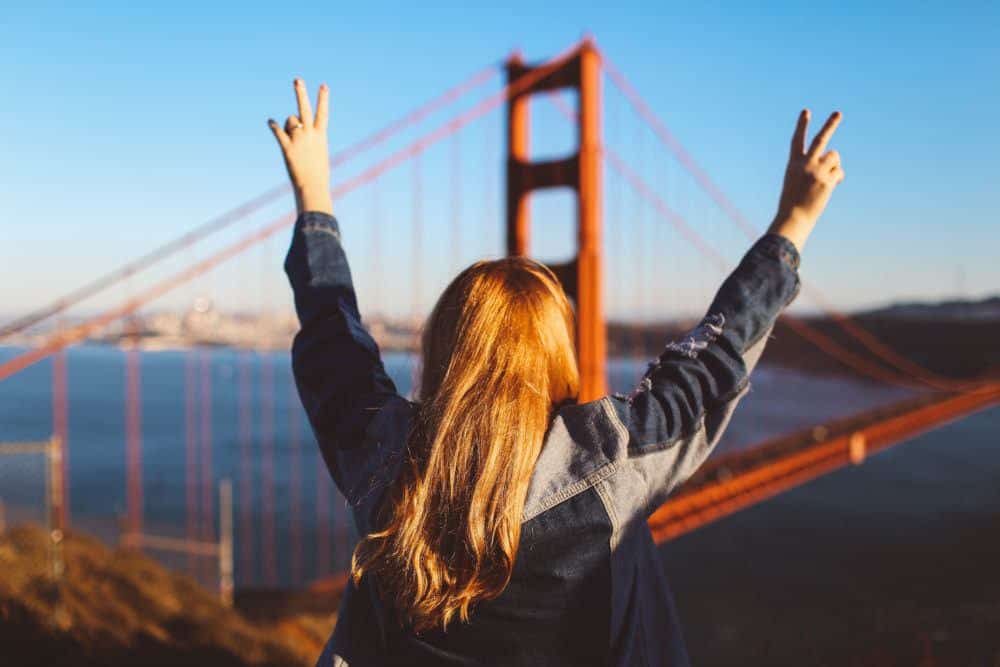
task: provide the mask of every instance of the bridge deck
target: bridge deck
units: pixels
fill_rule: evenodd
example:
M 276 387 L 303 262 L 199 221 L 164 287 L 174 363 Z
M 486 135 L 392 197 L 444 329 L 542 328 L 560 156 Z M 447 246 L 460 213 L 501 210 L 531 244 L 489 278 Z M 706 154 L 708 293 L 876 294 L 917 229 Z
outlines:
M 690 531 L 846 465 L 861 463 L 868 454 L 902 442 L 909 438 L 985 408 L 1000 404 L 1000 383 L 992 383 L 962 392 L 934 392 L 767 441 L 751 449 L 722 456 L 709 462 L 675 495 L 657 510 L 649 521 L 655 540 L 662 542 Z

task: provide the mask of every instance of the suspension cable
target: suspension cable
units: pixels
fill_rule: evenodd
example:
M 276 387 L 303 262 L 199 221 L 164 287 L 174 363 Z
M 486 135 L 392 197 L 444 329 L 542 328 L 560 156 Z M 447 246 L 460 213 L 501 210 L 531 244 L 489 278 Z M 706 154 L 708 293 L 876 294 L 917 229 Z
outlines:
M 206 222 L 179 237 L 100 277 L 68 293 L 46 306 L 0 327 L 0 340 L 22 331 L 51 317 L 88 298 L 230 226 L 290 192 L 291 188 L 289 184 L 281 184 Z M 331 168 L 337 168 L 362 153 L 383 143 L 397 133 L 415 124 L 484 83 L 497 73 L 497 67 L 491 64 L 442 94 L 367 137 L 334 154 L 330 159 Z
M 749 239 L 756 239 L 761 233 L 742 214 L 660 120 L 620 70 L 602 52 L 601 59 L 602 65 L 612 82 L 629 102 L 637 113 L 731 221 L 738 226 Z M 814 287 L 805 286 L 804 290 L 838 326 L 876 357 L 929 387 L 941 390 L 968 388 L 969 383 L 956 381 L 933 372 L 899 354 L 860 325 L 849 316 L 834 308 L 826 298 Z
M 0 364 L 0 381 L 66 347 L 80 341 L 114 321 L 131 314 L 144 305 L 164 295 L 179 285 L 189 281 L 272 236 L 293 222 L 296 217 L 290 214 L 272 221 L 252 233 L 201 261 L 159 282 L 138 296 L 97 316 L 89 318 L 64 332 L 53 335 L 42 345 Z M 420 153 L 496 107 L 507 99 L 524 91 L 562 65 L 579 47 L 575 44 L 555 58 L 506 85 L 498 92 L 458 115 L 350 179 L 331 189 L 332 198 L 337 199 Z

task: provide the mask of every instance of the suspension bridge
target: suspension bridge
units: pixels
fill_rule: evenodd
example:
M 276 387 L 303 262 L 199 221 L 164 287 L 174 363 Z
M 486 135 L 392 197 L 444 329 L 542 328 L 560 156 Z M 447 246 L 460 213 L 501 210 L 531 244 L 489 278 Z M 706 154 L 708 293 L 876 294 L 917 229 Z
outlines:
M 764 227 L 747 220 L 612 61 L 587 39 L 548 61 L 530 66 L 516 53 L 500 65 L 489 65 L 386 126 L 331 155 L 334 203 L 343 218 L 363 315 L 383 345 L 412 351 L 413 335 L 432 298 L 457 268 L 480 256 L 539 253 L 536 240 L 551 237 L 548 217 L 533 215 L 532 198 L 549 189 L 569 193 L 570 258 L 549 262 L 576 304 L 583 400 L 596 398 L 609 391 L 609 349 L 621 358 L 648 359 L 664 341 L 651 341 L 647 329 L 665 302 L 678 327 L 707 304 L 715 286 Z M 179 566 L 209 582 L 218 579 L 225 596 L 236 586 L 301 585 L 342 575 L 353 540 L 344 505 L 311 447 L 287 369 L 268 349 L 280 349 L 288 308 L 258 276 L 278 271 L 275 249 L 294 221 L 288 187 L 280 184 L 0 328 L 0 343 L 31 339 L 0 360 L 0 382 L 11 383 L 46 366 L 51 416 L 34 442 L 6 443 L 0 454 L 46 456 L 47 516 L 55 541 L 74 524 L 71 466 L 87 445 L 72 427 L 82 417 L 70 414 L 75 378 L 68 368 L 67 349 L 95 338 L 120 342 L 123 372 L 121 406 L 125 505 L 117 538 L 130 547 L 182 555 Z M 843 371 L 870 383 L 907 390 L 904 398 L 717 455 L 652 517 L 649 523 L 658 542 L 668 540 L 841 467 L 860 464 L 868 455 L 1000 402 L 1000 382 L 986 378 L 956 378 L 928 369 L 881 340 L 810 285 L 800 295 L 824 312 L 837 333 L 786 313 L 780 325 Z M 169 514 L 148 492 L 151 389 L 179 396 L 179 417 L 166 446 L 181 465 L 170 483 L 183 491 L 179 513 Z M 174 333 L 186 342 L 175 384 L 164 390 L 142 349 L 149 344 L 150 321 L 168 300 L 195 304 Z M 546 113 L 563 125 L 574 144 L 567 153 L 547 160 L 535 157 L 531 116 Z M 257 294 L 256 312 L 224 318 L 212 307 L 238 291 Z M 668 242 L 680 260 L 657 262 L 651 248 Z M 448 182 L 427 182 L 431 163 L 443 165 Z M 166 515 L 183 517 L 183 527 L 163 527 Z M 99 299 L 111 306 L 84 311 Z M 256 248 L 262 253 L 259 264 L 248 258 Z

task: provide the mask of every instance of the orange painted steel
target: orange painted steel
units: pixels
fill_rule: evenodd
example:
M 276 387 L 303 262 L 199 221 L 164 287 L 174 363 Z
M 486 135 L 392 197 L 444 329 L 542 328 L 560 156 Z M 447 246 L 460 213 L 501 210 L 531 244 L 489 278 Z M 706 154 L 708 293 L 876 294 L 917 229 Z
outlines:
M 274 459 L 275 437 L 274 372 L 272 359 L 267 353 L 259 352 L 260 370 L 259 390 L 260 448 L 261 474 L 260 486 L 262 511 L 261 522 L 262 562 L 263 581 L 267 586 L 274 587 L 277 583 L 278 570 L 276 545 Z
M 507 252 L 511 255 L 528 255 L 530 250 L 530 218 L 528 200 L 532 191 L 554 187 L 574 187 L 578 198 L 577 255 L 569 263 L 553 267 L 568 295 L 575 300 L 577 308 L 577 347 L 581 379 L 580 400 L 596 399 L 606 393 L 606 331 L 603 306 L 603 275 L 601 247 L 602 183 L 601 106 L 601 70 L 600 57 L 595 45 L 587 39 L 571 56 L 554 68 L 551 63 L 538 67 L 526 66 L 518 55 L 513 55 L 506 64 L 508 85 L 515 86 L 546 68 L 550 71 L 510 96 L 507 109 Z M 528 102 L 530 95 L 566 88 L 575 89 L 579 92 L 578 137 L 577 152 L 563 159 L 531 162 Z
M 68 396 L 67 363 L 65 351 L 60 351 L 52 359 L 52 400 L 53 440 L 55 447 L 52 466 L 53 478 L 51 513 L 51 525 L 56 529 L 65 531 L 69 524 L 68 436 Z
M 892 405 L 766 442 L 752 449 L 720 457 L 703 467 L 680 492 L 659 508 L 648 521 L 656 542 L 663 542 L 686 533 L 844 466 L 863 461 L 866 453 L 879 451 L 957 419 L 1000 404 L 1000 383 L 990 383 L 968 391 L 944 394 L 934 393 L 902 401 Z
M 184 369 L 184 392 L 185 406 L 184 410 L 185 432 L 185 480 L 186 536 L 188 541 L 196 541 L 198 537 L 198 443 L 197 410 L 196 352 L 193 348 L 185 352 Z M 188 555 L 188 571 L 193 573 L 196 564 L 195 557 Z
M 299 405 L 299 397 L 294 381 L 289 382 L 288 407 L 289 473 L 289 522 L 291 547 L 290 552 L 290 569 L 292 584 L 298 586 L 303 580 L 303 540 L 301 511 L 302 497 L 302 477 L 301 432 Z
M 933 374 L 898 354 L 848 317 L 834 310 L 814 288 L 810 294 L 836 323 L 867 348 L 912 378 L 906 378 L 869 362 L 841 345 L 806 322 L 789 315 L 784 316 L 785 323 L 796 333 L 845 365 L 869 377 L 902 386 L 926 385 L 938 390 L 961 390 L 971 388 L 972 383 L 952 380 Z M 728 270 L 729 262 L 708 244 L 707 240 L 662 201 L 633 169 L 629 168 L 621 157 L 611 147 L 605 147 L 605 154 L 609 164 L 625 178 L 639 194 L 650 201 L 657 213 L 668 220 L 688 241 L 723 270 Z M 745 222 L 739 213 L 663 126 L 654 118 L 654 129 L 675 153 L 683 164 L 723 210 Z M 578 116 L 554 90 L 548 97 L 564 117 L 574 122 Z M 652 114 L 630 86 L 629 93 L 636 96 L 636 103 Z M 629 86 L 624 80 L 618 86 Z M 618 71 L 611 68 L 609 74 Z M 744 231 L 753 229 L 745 226 Z
M 248 350 L 244 350 L 239 353 L 238 370 L 238 436 L 240 457 L 239 488 L 239 500 L 240 570 L 245 582 L 257 583 L 254 574 L 254 542 L 253 491 L 255 487 L 252 462 L 253 452 L 253 405 L 251 354 Z M 299 490 L 293 484 L 291 491 L 294 495 Z
M 207 258 L 169 277 L 121 305 L 83 322 L 61 333 L 50 336 L 42 345 L 0 364 L 0 381 L 5 379 L 104 328 L 110 323 L 131 315 L 144 305 L 159 298 L 179 286 L 227 261 L 290 225 L 296 219 L 292 214 L 271 222 Z M 575 51 L 575 47 L 545 65 L 535 69 L 491 96 L 353 177 L 332 188 L 331 193 L 336 200 L 421 153 L 433 145 L 499 105 L 510 96 L 518 94 L 560 67 Z
M 200 482 L 201 495 L 199 507 L 201 540 L 205 542 L 211 542 L 215 534 L 213 452 L 214 426 L 213 422 L 214 406 L 212 391 L 213 387 L 213 355 L 211 350 L 205 349 L 200 352 L 199 400 L 200 418 L 199 444 L 200 448 Z M 203 571 L 206 577 L 210 576 L 210 571 L 207 563 L 203 563 Z
M 527 163 L 530 158 L 530 119 L 527 96 L 511 96 L 507 105 L 507 191 L 506 202 L 507 254 L 519 256 L 528 255 L 530 240 L 530 210 L 528 198 L 520 189 L 511 185 L 515 180 L 515 165 Z M 521 72 L 524 68 L 524 64 L 519 54 L 515 53 L 507 61 L 508 81 L 516 80 L 514 72 Z
M 143 530 L 143 481 L 142 458 L 142 417 L 141 360 L 138 348 L 138 332 L 133 332 L 131 347 L 125 352 L 126 408 L 125 414 L 126 430 L 126 452 L 127 526 L 130 534 L 141 534 Z

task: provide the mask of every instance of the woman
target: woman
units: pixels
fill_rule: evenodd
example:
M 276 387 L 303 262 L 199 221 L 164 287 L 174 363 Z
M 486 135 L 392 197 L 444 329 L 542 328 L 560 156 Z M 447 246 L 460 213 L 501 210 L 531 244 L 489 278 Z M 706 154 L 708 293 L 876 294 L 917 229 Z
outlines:
M 573 311 L 551 271 L 525 257 L 478 262 L 463 271 L 444 291 L 424 327 L 418 403 L 400 397 L 382 365 L 376 343 L 362 325 L 330 195 L 327 143 L 328 88 L 320 86 L 315 119 L 303 81 L 295 80 L 299 113 L 282 127 L 268 121 L 281 147 L 300 212 L 286 263 L 301 327 L 292 347 L 293 367 L 300 395 L 332 476 L 350 503 L 362 539 L 354 553 L 351 578 L 333 636 L 320 659 L 322 665 L 686 665 L 687 659 L 672 601 L 646 521 L 652 511 L 707 458 L 723 432 L 780 311 L 797 295 L 799 252 L 843 174 L 838 154 L 825 148 L 841 117 L 835 112 L 806 149 L 807 110 L 798 117 L 777 217 L 722 285 L 701 324 L 681 341 L 669 343 L 632 392 L 577 404 L 578 378 L 573 339 Z

